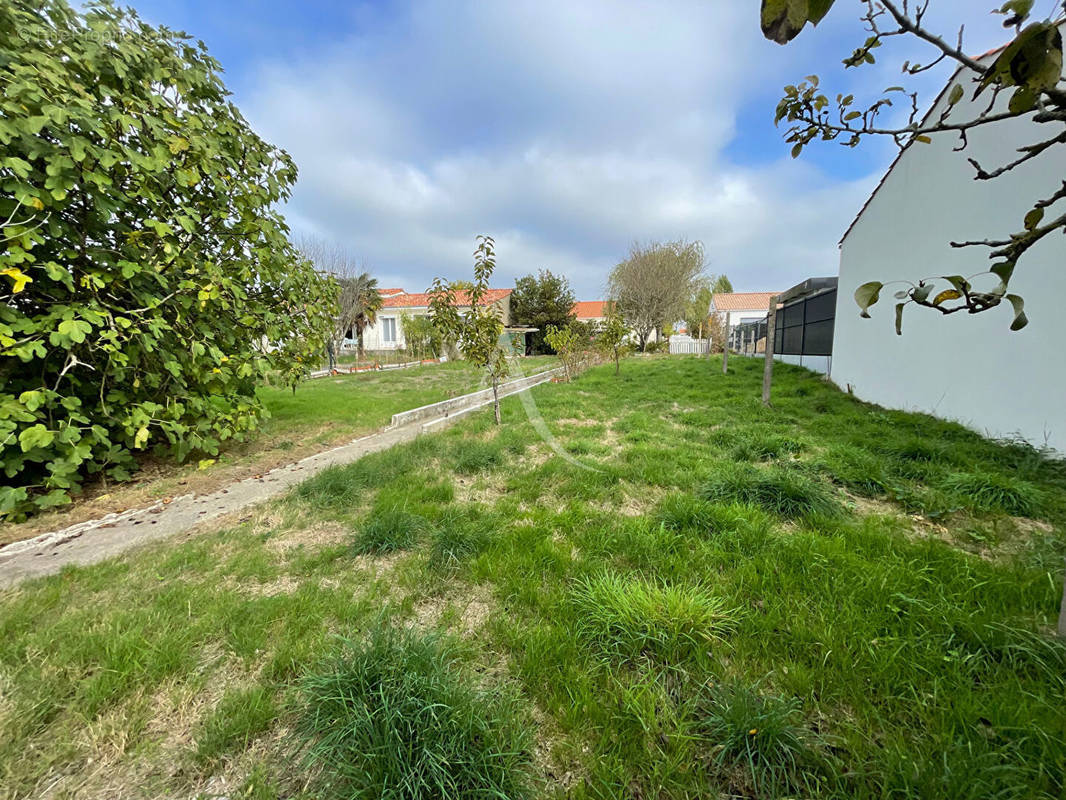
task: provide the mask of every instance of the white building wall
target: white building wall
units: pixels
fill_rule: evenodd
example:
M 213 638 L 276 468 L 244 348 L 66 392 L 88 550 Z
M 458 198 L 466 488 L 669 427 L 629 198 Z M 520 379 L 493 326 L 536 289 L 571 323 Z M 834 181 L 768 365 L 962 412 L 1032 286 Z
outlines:
M 951 248 L 948 242 L 1002 237 L 1021 228 L 1023 218 L 1035 200 L 1052 194 L 1066 177 L 1066 148 L 1061 147 L 992 181 L 976 182 L 966 157 L 974 157 L 988 170 L 1018 157 L 1017 148 L 1059 131 L 1025 120 L 1013 120 L 970 131 L 968 149 L 953 153 L 959 138 L 941 133 L 928 145 L 916 144 L 904 154 L 842 244 L 831 378 L 842 387 L 850 386 L 858 397 L 890 407 L 928 412 L 959 421 L 993 437 L 1020 435 L 1035 445 L 1066 450 L 1066 236 L 1050 234 L 1020 261 L 1009 288 L 1024 298 L 1030 325 L 1019 332 L 1008 331 L 1013 317 L 1009 303 L 972 317 L 964 312 L 948 316 L 910 304 L 905 311 L 902 337 L 894 333 L 894 287 L 886 286 L 869 319 L 861 319 L 852 295 L 859 285 L 872 280 L 916 279 L 938 275 L 969 275 L 989 269 L 986 248 Z M 966 99 L 953 111 L 953 118 L 976 112 Z
M 364 330 L 364 349 L 368 351 L 383 351 L 399 349 L 405 347 L 405 342 L 400 311 L 396 309 L 384 309 L 378 313 L 377 322 Z M 390 342 L 385 340 L 386 319 L 395 320 L 395 340 Z M 427 313 L 426 309 L 404 309 L 411 316 Z M 354 338 L 345 341 L 345 346 L 354 348 L 357 344 Z

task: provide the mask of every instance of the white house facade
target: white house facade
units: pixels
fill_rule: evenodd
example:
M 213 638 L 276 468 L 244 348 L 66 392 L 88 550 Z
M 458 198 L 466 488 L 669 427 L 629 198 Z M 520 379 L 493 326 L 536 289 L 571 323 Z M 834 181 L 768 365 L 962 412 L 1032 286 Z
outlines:
M 431 296 L 427 293 L 409 293 L 401 289 L 381 290 L 383 302 L 374 325 L 368 326 L 363 332 L 364 350 L 372 352 L 406 349 L 403 325 L 405 318 L 426 317 L 430 315 L 429 307 Z M 506 327 L 510 325 L 510 301 L 511 289 L 489 289 L 482 304 L 491 304 L 497 307 L 501 319 Z M 455 297 L 460 311 L 470 307 L 462 292 Z M 354 347 L 356 343 L 353 337 L 345 340 L 345 347 Z
M 1039 158 L 990 181 L 974 181 L 973 157 L 988 171 L 1018 158 L 1018 148 L 1058 133 L 1028 119 L 1015 119 L 970 130 L 966 149 L 957 152 L 959 137 L 948 134 L 935 135 L 931 144 L 916 143 L 902 152 L 842 240 L 831 379 L 861 398 L 894 408 L 928 412 L 998 437 L 1020 436 L 1033 444 L 1066 453 L 1066 263 L 1066 238 L 1060 233 L 1047 236 L 1020 259 L 1009 289 L 1024 298 L 1029 325 L 1018 333 L 1009 331 L 1013 313 L 1009 303 L 976 315 L 961 313 L 945 316 L 935 310 L 909 305 L 904 316 L 901 337 L 894 333 L 894 286 L 885 286 L 880 302 L 869 310 L 873 319 L 861 319 L 853 297 L 856 288 L 869 281 L 915 280 L 938 275 L 972 276 L 989 268 L 987 247 L 952 248 L 949 242 L 1005 238 L 1018 229 L 1034 202 L 1055 192 L 1066 178 L 1066 147 L 1055 146 Z M 949 85 L 962 81 L 967 95 L 951 112 L 953 120 L 975 116 L 989 101 L 984 95 L 973 105 L 970 78 L 958 74 Z M 947 104 L 946 90 L 931 110 L 932 119 L 940 115 Z M 978 288 L 995 286 L 997 279 L 987 276 L 972 279 Z

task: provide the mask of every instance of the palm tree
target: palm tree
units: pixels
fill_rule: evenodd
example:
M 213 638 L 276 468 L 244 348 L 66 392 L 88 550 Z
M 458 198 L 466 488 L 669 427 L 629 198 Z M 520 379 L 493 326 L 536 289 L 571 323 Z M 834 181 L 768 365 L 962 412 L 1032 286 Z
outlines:
M 366 263 L 344 246 L 316 236 L 305 236 L 298 239 L 297 246 L 306 258 L 312 262 L 319 271 L 334 277 L 341 289 L 331 338 L 327 343 L 331 370 L 335 365 L 335 355 L 339 353 L 344 340 L 354 332 L 358 342 L 358 355 L 363 356 L 363 333 L 367 327 L 375 324 L 378 312 L 382 306 L 382 299 L 378 291 L 377 280 L 365 271 Z
M 377 312 L 382 308 L 383 300 L 378 290 L 377 279 L 372 277 L 366 271 L 354 277 L 343 281 L 342 304 L 342 311 L 347 310 L 346 318 L 351 320 L 351 326 L 356 333 L 358 358 L 364 355 L 364 332 L 366 328 L 375 324 L 377 320 Z

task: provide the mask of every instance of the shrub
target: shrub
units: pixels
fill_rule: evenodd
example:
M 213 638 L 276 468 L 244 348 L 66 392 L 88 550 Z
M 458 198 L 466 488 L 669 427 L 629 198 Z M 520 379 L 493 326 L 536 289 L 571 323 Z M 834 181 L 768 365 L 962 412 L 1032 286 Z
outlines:
M 318 781 L 316 797 L 376 800 L 416 800 L 423 798 L 504 799 L 529 797 L 530 731 L 520 718 L 518 701 L 510 692 L 476 687 L 463 679 L 455 646 L 442 637 L 377 626 L 364 641 L 346 642 L 341 651 L 301 683 L 302 707 L 296 729 L 305 764 Z
M 701 732 L 713 748 L 713 763 L 724 773 L 742 773 L 751 786 L 731 787 L 758 797 L 772 797 L 799 788 L 804 784 L 802 767 L 812 761 L 813 753 L 802 725 L 798 699 L 764 695 L 747 686 L 723 685 L 711 689 L 703 705 L 700 722 Z
M 0 259 L 0 462 L 6 478 L 0 489 L 0 517 L 19 519 L 35 511 L 65 503 L 90 474 L 124 481 L 135 466 L 134 453 L 158 446 L 180 460 L 195 452 L 216 454 L 224 441 L 242 438 L 257 426 L 262 413 L 255 386 L 273 369 L 296 379 L 321 347 L 336 291 L 333 281 L 316 273 L 294 250 L 276 206 L 289 195 L 297 170 L 287 154 L 259 139 L 230 101 L 216 61 L 180 33 L 142 23 L 133 12 L 102 4 L 76 12 L 61 0 L 44 3 L 0 3 L 0 46 L 7 74 L 0 110 L 4 173 L 0 220 L 6 220 Z
M 1031 516 L 1038 512 L 1041 502 L 1040 492 L 1033 484 L 1006 474 L 988 472 L 972 473 L 959 472 L 948 475 L 941 485 L 942 489 L 958 497 L 964 504 L 973 509 L 993 512 L 997 511 L 1016 516 Z
M 430 527 L 430 523 L 424 518 L 399 509 L 389 509 L 372 513 L 362 528 L 352 551 L 358 553 L 386 553 L 411 548 Z
M 713 643 L 722 639 L 734 626 L 734 613 L 726 608 L 724 600 L 709 594 L 699 587 L 662 584 L 641 579 L 628 580 L 614 573 L 579 580 L 570 599 L 575 609 L 579 635 L 607 654 L 627 660 L 649 655 L 671 664 L 704 651 Z
M 835 514 L 840 511 L 840 504 L 831 491 L 826 485 L 795 470 L 779 467 L 771 467 L 763 469 L 742 465 L 728 465 L 705 483 L 701 490 L 702 499 L 714 502 L 738 502 L 751 504 L 785 517 L 794 518 L 812 513 Z

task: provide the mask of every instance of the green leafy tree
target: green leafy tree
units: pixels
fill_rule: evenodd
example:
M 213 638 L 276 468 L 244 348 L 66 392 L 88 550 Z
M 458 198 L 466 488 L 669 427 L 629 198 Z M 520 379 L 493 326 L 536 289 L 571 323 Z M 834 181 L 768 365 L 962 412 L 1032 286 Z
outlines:
M 442 348 L 442 342 L 440 334 L 435 327 L 431 318 L 425 315 L 413 316 L 409 314 L 401 314 L 401 322 L 408 351 L 412 353 L 418 358 L 438 358 Z
M 609 312 L 605 322 L 596 339 L 597 345 L 604 355 L 614 360 L 616 377 L 620 372 L 620 360 L 626 351 L 626 338 L 629 332 L 625 322 L 619 314 Z
M 710 305 L 713 293 L 711 287 L 705 283 L 700 285 L 686 306 L 684 316 L 686 327 L 690 336 L 702 340 L 709 329 Z
M 726 293 L 732 293 L 734 290 L 730 280 L 725 274 L 723 274 L 711 277 L 710 286 L 711 294 Z
M 229 100 L 217 62 L 184 35 L 143 23 L 134 12 L 100 3 L 78 13 L 60 0 L 0 3 L 0 219 L 8 222 L 0 238 L 0 457 L 5 479 L 0 490 L 0 517 L 13 519 L 66 502 L 90 474 L 124 480 L 135 465 L 134 452 L 159 445 L 181 459 L 196 451 L 215 455 L 224 441 L 245 437 L 264 415 L 255 389 L 268 372 L 297 377 L 317 360 L 332 316 L 337 288 L 296 253 L 276 205 L 288 197 L 297 172 L 288 155 L 260 139 Z
M 1063 77 L 1062 18 L 1033 19 L 1034 0 L 1009 0 L 992 13 L 1005 15 L 1004 26 L 1015 31 L 1012 41 L 993 58 L 975 59 L 965 53 L 962 26 L 956 35 L 945 36 L 927 26 L 927 3 L 896 0 L 860 0 L 867 37 L 843 63 L 848 69 L 874 63 L 882 46 L 896 37 L 912 37 L 930 48 L 930 57 L 920 63 L 904 61 L 901 71 L 911 77 L 944 62 L 958 67 L 940 110 L 921 117 L 918 93 L 893 85 L 869 104 L 861 105 L 852 94 L 823 94 L 817 75 L 785 88 L 785 96 L 777 105 L 776 121 L 790 123 L 786 135 L 794 158 L 813 140 L 836 141 L 854 147 L 870 136 L 891 137 L 900 148 L 927 143 L 937 134 L 958 137 L 958 150 L 966 150 L 968 132 L 1021 117 L 1033 123 L 1034 141 L 1019 148 L 1016 157 L 999 165 L 982 164 L 970 157 L 976 181 L 991 181 L 1066 146 L 1066 81 Z M 1011 331 L 1027 325 L 1022 297 L 1007 292 L 1011 277 L 1026 252 L 1049 235 L 1066 232 L 1066 180 L 1059 187 L 1036 199 L 1012 234 L 976 241 L 950 242 L 954 248 L 986 247 L 993 262 L 988 271 L 970 276 L 952 275 L 897 281 L 896 330 L 900 334 L 904 309 L 912 303 L 945 314 L 986 312 L 1007 301 L 1012 307 Z M 784 45 L 798 35 L 808 23 L 816 26 L 833 8 L 836 0 L 762 0 L 761 23 L 765 36 Z M 864 317 L 869 317 L 868 308 L 879 300 L 885 282 L 875 281 L 862 285 L 854 295 Z M 905 97 L 909 111 L 901 122 L 882 122 L 882 117 L 898 98 Z M 1060 16 L 1066 4 L 1055 2 L 1048 9 Z
M 540 270 L 537 276 L 531 274 L 517 280 L 511 299 L 511 313 L 515 323 L 539 329 L 530 335 L 530 348 L 532 353 L 548 352 L 545 333 L 549 325 L 559 328 L 566 326 L 572 318 L 576 298 L 565 276 L 557 276 L 547 270 Z
M 575 372 L 582 339 L 581 335 L 577 329 L 572 326 L 557 327 L 549 324 L 545 333 L 545 341 L 553 349 L 560 359 L 564 368 L 565 380 L 569 382 Z
M 452 341 L 466 360 L 486 370 L 493 392 L 495 421 L 498 426 L 501 422 L 499 395 L 499 383 L 508 374 L 507 353 L 500 343 L 505 328 L 497 306 L 483 301 L 489 289 L 489 282 L 495 267 L 494 239 L 488 236 L 478 236 L 475 253 L 474 280 L 447 282 L 437 277 L 431 287 L 430 311 L 433 324 L 443 341 Z M 460 291 L 468 310 L 460 312 L 457 297 Z

